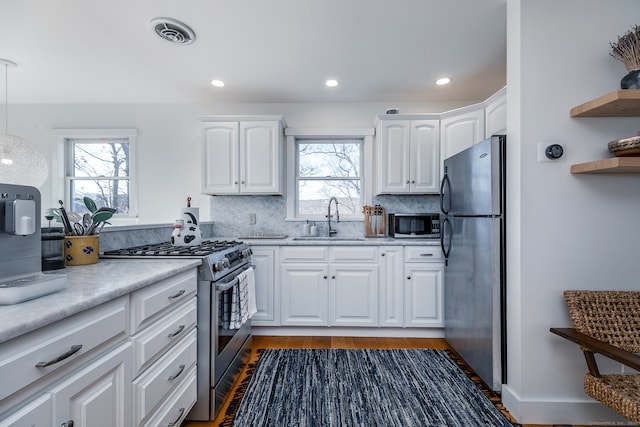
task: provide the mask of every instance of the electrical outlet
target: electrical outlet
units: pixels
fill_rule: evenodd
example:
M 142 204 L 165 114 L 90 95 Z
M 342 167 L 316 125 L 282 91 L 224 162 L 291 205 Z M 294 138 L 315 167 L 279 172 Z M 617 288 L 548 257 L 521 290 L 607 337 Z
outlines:
M 561 144 L 553 142 L 544 142 L 538 143 L 537 156 L 537 162 L 564 162 L 566 157 L 566 148 L 565 144 Z M 554 145 L 558 145 L 562 147 L 563 153 L 558 159 L 548 158 L 545 152 L 548 147 Z
M 256 214 L 254 213 L 250 213 L 249 216 L 249 224 L 251 225 L 255 225 L 256 223 Z

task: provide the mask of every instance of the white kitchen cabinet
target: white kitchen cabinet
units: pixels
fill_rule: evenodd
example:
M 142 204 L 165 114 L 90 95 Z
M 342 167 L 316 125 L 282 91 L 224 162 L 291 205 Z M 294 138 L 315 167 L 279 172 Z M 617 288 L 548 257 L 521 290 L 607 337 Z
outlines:
M 201 116 L 202 142 L 202 193 L 214 195 L 221 194 L 283 194 L 283 152 L 283 129 L 285 125 L 283 116 Z
M 251 259 L 252 263 L 255 267 L 256 303 L 257 312 L 253 315 L 251 321 L 253 326 L 280 326 L 280 317 L 278 316 L 280 304 L 276 287 L 279 281 L 276 275 L 280 271 L 276 267 L 276 262 L 278 258 L 278 247 L 260 246 L 253 246 Z
M 394 116 L 384 115 L 377 117 L 376 156 L 377 176 L 376 189 L 377 194 L 433 194 L 439 192 L 440 164 L 440 125 L 437 116 Z
M 443 281 L 444 265 L 440 248 L 433 246 L 413 246 L 405 248 L 404 254 L 405 292 L 405 302 L 404 306 L 405 316 L 404 323 L 406 327 L 443 327 Z
M 100 427 L 126 427 L 131 425 L 131 344 L 127 342 L 103 356 L 84 368 L 77 371 L 51 390 L 54 412 L 53 425 L 58 426 L 66 425 Z
M 281 269 L 281 324 L 288 326 L 377 326 L 378 300 L 377 292 L 378 282 L 377 247 L 314 246 L 312 247 L 282 247 L 280 251 Z
M 379 265 L 380 269 L 379 282 L 379 326 L 398 327 L 402 327 L 404 323 L 404 313 L 403 252 L 402 246 L 381 246 L 379 252 Z
M 497 92 L 485 101 L 485 138 L 489 138 L 493 135 L 500 134 L 505 134 L 506 130 L 507 108 L 507 88 L 505 87 Z
M 53 411 L 51 394 L 46 393 L 21 407 L 19 410 L 3 420 L 0 420 L 0 427 L 47 427 L 51 425 L 51 419 Z
M 485 139 L 485 115 L 484 104 L 477 104 L 448 112 L 442 115 L 440 140 L 441 154 L 442 161 L 455 154 Z
M 329 267 L 330 277 L 329 288 L 330 326 L 378 326 L 378 247 L 356 246 L 352 247 L 344 246 L 329 247 L 329 255 L 330 263 Z
M 189 270 L 178 274 L 131 293 L 131 340 L 134 349 L 133 360 L 134 373 L 131 384 L 133 391 L 133 426 L 147 425 L 151 419 L 162 418 L 165 406 L 171 400 L 179 400 L 183 397 L 174 395 L 178 389 L 183 389 L 185 393 L 190 393 L 191 388 L 182 386 L 194 380 L 189 375 L 195 376 L 197 354 L 196 329 L 197 319 L 197 301 L 196 297 L 197 281 L 196 271 Z M 185 418 L 193 403 L 181 415 L 181 419 Z M 186 396 L 187 401 L 192 399 Z

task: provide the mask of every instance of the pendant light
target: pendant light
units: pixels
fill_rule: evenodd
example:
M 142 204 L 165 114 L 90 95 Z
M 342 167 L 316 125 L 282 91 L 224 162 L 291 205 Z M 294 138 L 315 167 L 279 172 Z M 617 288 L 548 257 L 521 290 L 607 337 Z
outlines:
M 17 136 L 8 134 L 8 67 L 14 68 L 18 65 L 15 62 L 0 58 L 0 65 L 4 65 L 5 71 L 5 132 L 0 134 L 0 183 L 6 184 L 25 185 L 39 187 L 45 182 L 48 176 L 48 166 L 46 160 L 36 147 L 25 140 Z

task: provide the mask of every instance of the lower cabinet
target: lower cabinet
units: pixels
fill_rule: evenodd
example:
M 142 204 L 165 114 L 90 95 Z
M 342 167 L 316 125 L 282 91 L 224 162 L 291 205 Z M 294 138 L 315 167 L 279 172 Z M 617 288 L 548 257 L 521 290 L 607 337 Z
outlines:
M 125 427 L 130 425 L 131 409 L 131 344 L 127 342 L 84 368 L 78 371 L 51 390 L 54 414 L 53 419 L 53 425 L 59 426 Z
M 282 297 L 281 308 L 281 324 L 291 326 L 329 326 L 328 297 L 328 265 L 324 263 L 301 263 L 297 264 L 284 262 L 281 265 L 281 293 Z
M 253 326 L 280 326 L 280 301 L 277 297 L 277 289 L 279 270 L 276 264 L 278 261 L 278 247 L 260 246 L 254 246 L 252 249 L 252 255 L 251 260 L 255 268 L 256 296 L 256 304 L 257 312 L 252 316 L 251 320 Z
M 441 249 L 436 247 L 405 247 L 404 265 L 405 279 L 405 327 L 440 327 L 444 325 L 443 306 L 443 281 L 444 265 L 441 259 Z
M 172 425 L 179 426 L 195 403 L 196 397 L 196 269 L 160 281 L 154 284 L 4 343 L 0 347 L 0 375 L 2 382 L 0 389 L 0 427 L 42 427 L 46 426 L 115 427 Z
M 404 326 L 404 290 L 403 269 L 404 265 L 403 256 L 403 247 L 399 246 L 382 246 L 379 250 L 379 322 L 380 326 L 395 327 L 400 327 Z

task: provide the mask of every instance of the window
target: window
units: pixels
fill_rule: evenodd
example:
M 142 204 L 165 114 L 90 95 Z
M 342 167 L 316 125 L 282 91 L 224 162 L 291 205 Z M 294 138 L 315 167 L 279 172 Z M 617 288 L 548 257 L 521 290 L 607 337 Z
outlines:
M 342 216 L 353 215 L 360 212 L 362 207 L 361 192 L 361 171 L 362 145 L 361 140 L 301 140 L 296 143 L 297 158 L 296 191 L 298 203 L 297 216 L 320 216 L 327 210 L 328 202 L 331 197 L 336 197 L 340 205 L 340 212 Z
M 80 213 L 87 211 L 83 200 L 86 195 L 94 200 L 98 207 L 109 207 L 117 209 L 115 218 L 132 217 L 136 216 L 136 206 L 134 186 L 134 149 L 135 131 L 99 130 L 89 132 L 84 130 L 70 130 L 65 132 L 60 142 L 61 150 L 64 154 L 64 193 L 65 207 L 69 210 Z
M 371 139 L 366 130 L 340 135 L 315 135 L 299 134 L 291 136 L 296 130 L 288 130 L 288 147 L 287 151 L 289 178 L 287 185 L 288 220 L 324 220 L 327 212 L 328 202 L 331 197 L 337 197 L 341 220 L 362 220 L 362 207 L 370 197 L 370 179 L 365 178 L 365 172 L 371 170 L 370 165 L 371 155 L 370 151 Z

